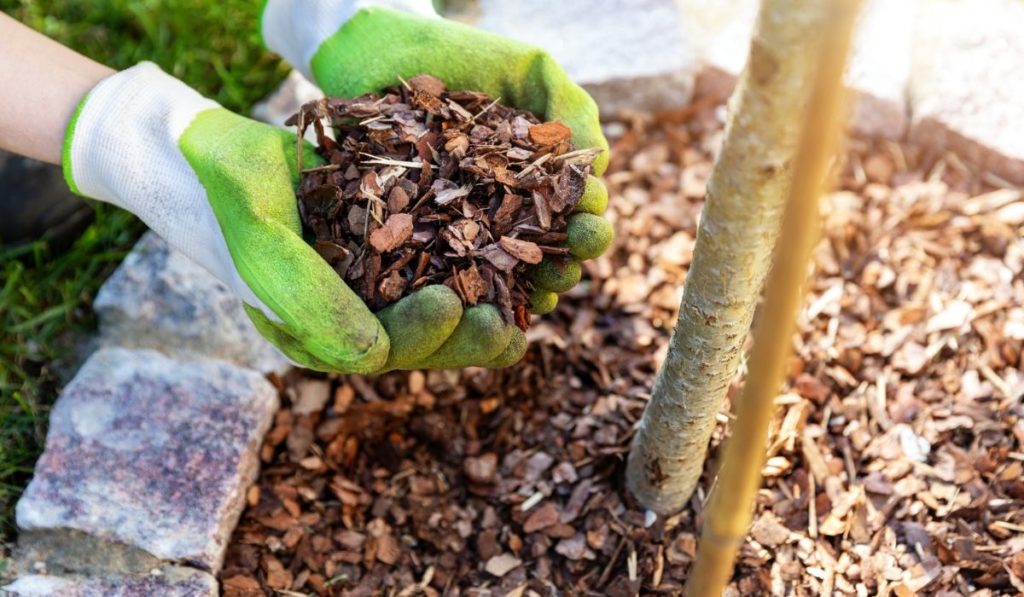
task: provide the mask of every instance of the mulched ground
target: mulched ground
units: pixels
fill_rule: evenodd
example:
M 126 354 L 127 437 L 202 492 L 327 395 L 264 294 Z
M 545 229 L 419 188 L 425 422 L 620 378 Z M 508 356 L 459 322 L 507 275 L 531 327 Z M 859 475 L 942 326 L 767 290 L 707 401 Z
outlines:
M 607 256 L 588 265 L 584 281 L 551 315 L 534 319 L 526 360 L 508 370 L 387 374 L 378 378 L 324 378 L 298 373 L 279 381 L 284 404 L 262 450 L 264 468 L 231 544 L 222 577 L 225 595 L 597 595 L 678 594 L 693 559 L 709 474 L 684 514 L 647 526 L 644 514 L 623 490 L 624 456 L 675 319 L 712 156 L 721 139 L 721 108 L 698 102 L 695 107 L 656 118 L 638 116 L 607 126 L 614 154 L 607 180 L 618 239 Z M 727 595 L 814 595 L 1015 594 L 1024 590 L 1024 375 L 1020 371 L 1024 329 L 1023 195 L 989 175 L 977 174 L 953 155 L 929 156 L 911 147 L 850 141 L 841 190 L 828 198 L 827 219 L 786 389 L 781 393 L 754 524 Z

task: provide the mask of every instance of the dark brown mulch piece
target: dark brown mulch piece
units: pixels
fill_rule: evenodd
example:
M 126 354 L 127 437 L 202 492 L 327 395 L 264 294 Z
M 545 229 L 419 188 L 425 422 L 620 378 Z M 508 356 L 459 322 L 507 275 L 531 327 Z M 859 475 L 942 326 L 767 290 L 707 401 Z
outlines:
M 315 240 L 314 247 L 374 311 L 428 284 L 441 283 L 455 289 L 465 305 L 488 302 L 497 304 L 508 322 L 525 327 L 525 318 L 514 317 L 527 303 L 532 286 L 524 274 L 527 266 L 539 263 L 546 253 L 556 259 L 567 259 L 568 250 L 550 245 L 564 240 L 569 215 L 580 201 L 595 150 L 574 151 L 569 127 L 558 121 L 540 122 L 530 113 L 505 106 L 483 94 L 469 91 L 449 92 L 441 81 L 426 74 L 379 94 L 350 99 L 328 98 L 308 103 L 287 122 L 303 133 L 312 124 L 318 141 L 317 151 L 328 163 L 304 171 L 297 195 L 302 221 Z
M 379 377 L 313 378 L 298 372 L 279 382 L 283 405 L 263 445 L 261 474 L 230 543 L 221 579 L 225 595 L 275 594 L 515 596 L 679 595 L 697 551 L 699 518 L 727 427 L 717 428 L 701 485 L 683 515 L 651 524 L 623 489 L 624 458 L 677 314 L 721 123 L 712 105 L 660 119 L 607 124 L 612 146 L 609 214 L 618 234 L 608 254 L 586 265 L 588 282 L 571 291 L 573 300 L 529 329 L 530 348 L 520 365 L 508 369 L 393 373 Z M 784 391 L 780 394 L 752 525 L 725 595 L 1014 595 L 1024 592 L 1024 340 L 1024 195 L 951 156 L 931 156 L 916 147 L 851 139 L 840 190 L 827 196 L 826 221 Z

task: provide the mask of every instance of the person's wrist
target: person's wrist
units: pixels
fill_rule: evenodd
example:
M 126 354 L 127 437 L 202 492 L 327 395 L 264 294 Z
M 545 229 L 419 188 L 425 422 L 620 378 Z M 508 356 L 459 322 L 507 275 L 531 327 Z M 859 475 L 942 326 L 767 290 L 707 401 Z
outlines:
M 316 80 L 311 64 L 314 56 L 326 40 L 339 33 L 344 24 L 361 9 L 372 7 L 382 7 L 421 16 L 438 17 L 431 0 L 317 0 L 313 2 L 298 2 L 294 0 L 266 0 L 261 16 L 261 35 L 266 46 L 283 57 L 290 65 L 311 80 Z

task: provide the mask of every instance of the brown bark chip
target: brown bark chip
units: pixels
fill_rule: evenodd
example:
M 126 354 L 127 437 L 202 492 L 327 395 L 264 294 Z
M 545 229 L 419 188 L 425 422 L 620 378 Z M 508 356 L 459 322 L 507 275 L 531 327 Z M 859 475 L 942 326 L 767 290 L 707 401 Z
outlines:
M 224 579 L 222 582 L 224 597 L 262 597 L 264 593 L 259 582 L 253 578 L 239 575 Z
M 509 572 L 522 564 L 522 561 L 511 554 L 507 553 L 495 556 L 488 560 L 485 566 L 486 571 L 490 574 L 496 577 L 503 577 Z
M 370 243 L 377 251 L 382 253 L 394 250 L 411 238 L 413 230 L 413 220 L 411 214 L 397 213 L 389 216 L 383 226 L 373 231 L 370 236 Z
M 312 124 L 317 132 L 318 153 L 327 164 L 305 170 L 297 194 L 301 218 L 318 251 L 374 311 L 428 284 L 443 284 L 455 289 L 466 306 L 486 302 L 497 303 L 509 324 L 528 303 L 532 287 L 525 274 L 526 267 L 539 263 L 545 253 L 566 255 L 565 248 L 550 246 L 564 241 L 564 234 L 553 242 L 549 232 L 564 233 L 573 208 L 579 203 L 596 151 L 573 151 L 570 128 L 557 121 L 541 123 L 532 114 L 505 106 L 478 92 L 448 91 L 438 78 L 420 74 L 381 94 L 349 99 L 326 98 L 306 104 L 288 123 L 298 125 L 301 133 Z M 325 124 L 332 127 L 336 138 L 327 137 Z
M 553 502 L 547 502 L 535 510 L 526 520 L 523 525 L 523 532 L 530 533 L 550 527 L 558 523 L 560 515 L 558 508 Z
M 491 452 L 478 457 L 468 458 L 465 462 L 465 473 L 470 480 L 477 483 L 491 483 L 494 479 L 496 474 L 497 460 L 497 456 Z
M 474 305 L 487 293 L 488 289 L 487 283 L 481 276 L 475 264 L 469 268 L 458 272 L 457 287 L 464 302 L 469 305 Z
M 571 129 L 559 121 L 553 121 L 535 125 L 529 128 L 529 138 L 535 143 L 540 146 L 549 146 L 559 144 L 570 139 L 572 135 Z
M 540 263 L 543 257 L 543 253 L 537 244 L 529 241 L 524 241 L 509 237 L 504 236 L 500 239 L 499 243 L 506 253 L 525 263 L 534 264 Z

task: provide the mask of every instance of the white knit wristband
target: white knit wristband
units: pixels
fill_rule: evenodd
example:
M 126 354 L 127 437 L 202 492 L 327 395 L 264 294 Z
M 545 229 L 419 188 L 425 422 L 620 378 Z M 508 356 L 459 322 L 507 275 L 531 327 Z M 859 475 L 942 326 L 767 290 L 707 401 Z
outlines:
M 333 35 L 360 9 L 375 6 L 379 6 L 423 16 L 438 17 L 430 0 L 268 0 L 261 19 L 261 31 L 267 47 L 281 55 L 286 61 L 312 81 L 311 60 L 325 40 Z

